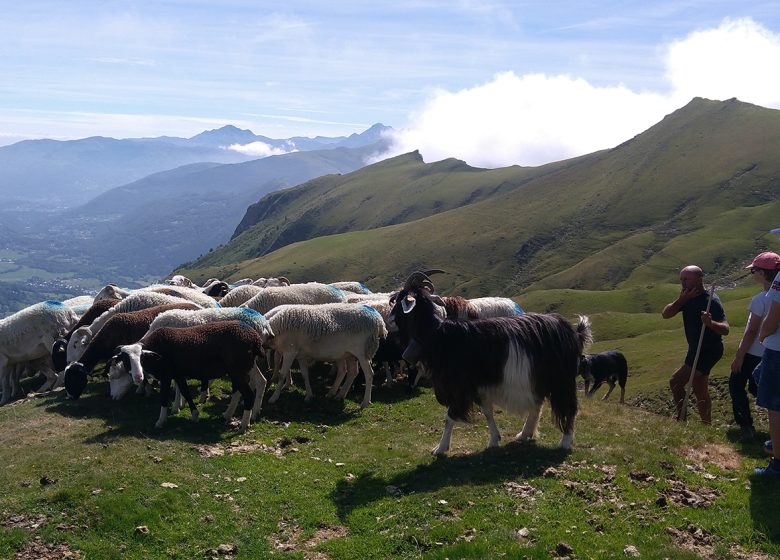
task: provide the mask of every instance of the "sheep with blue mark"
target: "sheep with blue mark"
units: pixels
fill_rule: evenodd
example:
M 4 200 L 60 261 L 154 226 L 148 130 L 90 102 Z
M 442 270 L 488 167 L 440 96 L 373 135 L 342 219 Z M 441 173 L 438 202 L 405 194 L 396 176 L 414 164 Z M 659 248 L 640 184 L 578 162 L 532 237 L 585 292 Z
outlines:
M 117 355 L 112 358 L 113 363 L 121 362 L 138 386 L 150 374 L 159 380 L 161 385 L 160 414 L 155 426 L 160 429 L 167 421 L 171 384 L 174 380 L 180 388 L 190 408 L 193 421 L 197 421 L 199 414 L 187 387 L 186 379 L 196 379 L 204 381 L 228 375 L 235 391 L 240 392 L 244 403 L 241 430 L 246 431 L 252 417 L 259 413 L 267 381 L 255 362 L 263 352 L 263 339 L 255 329 L 240 321 L 221 321 L 189 327 L 179 328 L 163 327 L 147 334 L 137 343 L 120 347 Z M 253 376 L 258 378 L 257 391 L 252 390 L 251 381 Z M 233 411 L 229 408 L 228 412 L 232 416 Z
M 264 341 L 273 336 L 273 333 L 266 318 L 260 313 L 250 308 L 225 307 L 190 311 L 174 310 L 165 312 L 156 317 L 149 327 L 148 332 L 150 333 L 162 327 L 182 328 L 219 321 L 238 320 L 257 331 Z M 121 375 L 121 370 L 117 368 L 110 377 L 111 394 L 114 399 L 121 398 L 129 388 L 131 381 L 128 375 Z M 177 413 L 181 405 L 180 393 L 177 387 L 177 393 L 172 412 Z M 201 392 L 200 403 L 206 402 L 208 396 L 208 387 L 204 387 Z
M 344 365 L 357 360 L 366 377 L 366 386 L 361 407 L 370 405 L 373 374 L 371 360 L 379 345 L 380 340 L 387 336 L 385 323 L 380 314 L 370 306 L 344 303 L 332 303 L 317 305 L 286 305 L 270 313 L 269 323 L 274 335 L 266 345 L 281 353 L 283 358 L 279 383 L 268 403 L 276 403 L 289 380 L 293 360 L 298 359 L 306 390 L 306 402 L 314 398 L 307 369 L 311 363 L 319 361 L 339 364 L 339 374 L 328 395 L 344 399 L 357 373 L 357 367 L 347 369 Z
M 328 285 L 313 282 L 304 284 L 294 284 L 289 286 L 265 288 L 243 304 L 242 307 L 247 307 L 265 314 L 275 307 L 286 304 L 301 305 L 311 305 L 331 303 L 344 303 L 346 299 L 345 292 Z
M 5 404 L 11 400 L 12 393 L 11 382 L 11 366 L 18 363 L 32 361 L 45 356 L 50 358 L 50 352 L 55 339 L 65 334 L 78 320 L 76 313 L 68 306 L 56 301 L 45 301 L 25 308 L 0 321 L 0 386 L 2 393 L 0 404 Z M 58 384 L 59 380 L 55 372 L 48 366 L 41 371 L 47 379 L 39 389 L 39 393 L 45 391 Z
M 131 294 L 103 313 L 88 326 L 80 327 L 73 332 L 67 344 L 66 353 L 66 359 L 68 363 L 77 361 L 83 353 L 87 345 L 102 327 L 114 314 L 140 310 L 161 305 L 176 303 L 189 302 L 182 298 L 150 291 L 138 291 Z M 197 304 L 193 306 L 200 308 Z
M 350 292 L 357 294 L 364 294 L 362 295 L 372 294 L 372 291 L 368 288 L 361 282 L 355 281 L 339 281 L 328 284 L 339 289 L 343 291 Z
M 144 335 L 155 318 L 162 313 L 171 310 L 191 310 L 198 307 L 195 303 L 182 300 L 182 302 L 151 307 L 137 311 L 114 314 L 93 337 L 78 360 L 71 363 L 65 368 L 64 377 L 66 391 L 71 398 L 78 399 L 86 386 L 87 382 L 87 377 L 98 363 L 110 359 L 118 346 L 138 341 Z

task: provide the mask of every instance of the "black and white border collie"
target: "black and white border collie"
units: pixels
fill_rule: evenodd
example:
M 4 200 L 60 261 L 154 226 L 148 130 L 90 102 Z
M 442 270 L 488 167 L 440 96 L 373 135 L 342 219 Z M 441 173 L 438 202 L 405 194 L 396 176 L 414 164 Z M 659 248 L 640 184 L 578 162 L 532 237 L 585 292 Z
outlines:
M 585 381 L 585 392 L 588 397 L 592 396 L 603 383 L 609 383 L 609 390 L 601 400 L 607 400 L 614 388 L 616 383 L 620 386 L 621 391 L 620 398 L 620 403 L 624 405 L 625 387 L 628 375 L 627 359 L 620 351 L 614 350 L 598 353 L 582 355 L 580 365 L 580 373 Z
M 452 430 L 456 421 L 466 421 L 474 405 L 478 405 L 486 418 L 490 433 L 488 448 L 497 446 L 501 437 L 493 416 L 493 406 L 497 405 L 508 412 L 527 415 L 525 425 L 516 438 L 521 441 L 535 437 L 543 400 L 549 399 L 556 426 L 564 433 L 559 446 L 569 450 L 573 444 L 575 418 L 577 411 L 576 379 L 583 349 L 592 341 L 588 317 L 581 317 L 576 327 L 557 314 L 525 314 L 516 316 L 473 320 L 443 320 L 436 312 L 431 296 L 433 286 L 428 279 L 415 285 L 411 276 L 404 289 L 395 296 L 392 314 L 406 349 L 403 357 L 410 363 L 422 362 L 431 374 L 436 397 L 439 403 L 447 407 L 444 432 L 439 443 L 433 450 L 434 455 L 444 454 L 450 449 Z

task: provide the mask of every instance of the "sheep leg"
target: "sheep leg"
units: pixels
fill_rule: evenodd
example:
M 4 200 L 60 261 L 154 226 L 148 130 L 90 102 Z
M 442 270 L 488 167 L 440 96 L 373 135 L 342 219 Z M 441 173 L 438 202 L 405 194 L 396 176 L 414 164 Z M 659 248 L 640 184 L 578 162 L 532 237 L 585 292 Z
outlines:
M 357 359 L 348 358 L 344 360 L 346 367 L 346 379 L 339 389 L 337 395 L 337 399 L 344 400 L 359 372 Z
M 176 381 L 176 386 L 180 389 L 180 393 L 186 401 L 189 407 L 191 414 L 191 422 L 198 422 L 199 418 L 199 413 L 195 404 L 192 398 L 186 379 L 182 378 L 178 378 Z
M 9 376 L 11 397 L 12 398 L 16 398 L 22 396 L 23 392 L 21 386 L 21 378 L 24 368 L 18 365 L 10 372 Z
M 609 390 L 601 400 L 606 401 L 615 387 L 615 382 L 613 381 L 609 381 Z
M 55 389 L 61 386 L 64 382 L 64 371 L 61 376 L 57 374 L 52 368 L 47 367 L 42 369 L 40 373 L 42 373 L 50 384 L 50 389 Z
M 201 384 L 201 390 L 200 394 L 199 403 L 202 404 L 206 403 L 210 395 L 210 386 L 211 380 L 203 380 Z
M 326 398 L 333 398 L 336 394 L 341 385 L 345 378 L 347 366 L 346 365 L 346 360 L 339 360 L 337 364 L 337 375 L 330 389 L 326 394 Z
M 170 411 L 171 414 L 174 415 L 178 413 L 182 407 L 184 403 L 184 398 L 180 387 L 178 381 L 174 387 L 174 396 Z M 186 385 L 186 380 L 184 384 Z
M 538 430 L 537 430 L 542 408 L 542 404 L 540 403 L 532 407 L 530 410 L 523 428 L 520 433 L 517 434 L 515 439 L 520 442 L 529 440 L 538 436 Z
M 44 369 L 42 372 L 46 379 L 36 392 L 39 393 L 43 393 L 48 391 L 54 387 L 58 380 L 57 376 L 58 375 L 51 370 Z M 64 379 L 64 373 L 63 375 L 63 381 Z
M 267 380 L 260 369 L 255 362 L 249 374 L 252 375 L 254 382 L 255 398 L 252 410 L 251 420 L 256 420 L 259 416 L 266 387 L 268 383 Z
M 483 404 L 480 408 L 487 421 L 490 436 L 487 448 L 498 447 L 501 437 L 500 432 L 497 427 L 494 417 L 492 404 Z
M 155 426 L 158 429 L 163 427 L 167 420 L 168 412 L 168 403 L 170 396 L 172 378 L 168 378 L 161 381 L 160 394 L 160 414 Z
M 371 404 L 371 396 L 373 383 L 374 373 L 370 360 L 365 357 L 359 358 L 360 365 L 363 370 L 365 378 L 365 387 L 364 396 L 361 404 L 361 408 L 364 408 Z
M 305 391 L 305 402 L 309 402 L 313 399 L 314 395 L 311 386 L 309 376 L 308 363 L 304 360 L 299 360 L 300 370 L 304 381 Z
M 391 386 L 394 382 L 394 378 L 393 365 L 389 362 L 383 362 L 383 371 L 385 376 L 385 380 L 384 385 Z
M 268 400 L 269 404 L 272 404 L 278 401 L 282 391 L 287 384 L 290 374 L 290 369 L 295 357 L 295 352 L 286 352 L 283 357 L 280 378 L 277 384 L 276 390 Z
M 238 401 L 240 397 L 240 393 L 234 389 L 227 408 L 224 414 L 223 413 L 223 418 L 229 423 L 234 415 L 238 404 Z
M 443 455 L 447 453 L 450 448 L 452 432 L 455 422 L 447 413 L 445 416 L 445 427 L 439 443 L 431 452 L 435 455 Z
M 244 404 L 244 408 L 241 422 L 240 431 L 243 433 L 248 429 L 253 411 L 254 405 L 257 395 L 252 389 L 249 384 L 249 380 L 248 378 L 241 381 L 238 388 L 243 398 Z

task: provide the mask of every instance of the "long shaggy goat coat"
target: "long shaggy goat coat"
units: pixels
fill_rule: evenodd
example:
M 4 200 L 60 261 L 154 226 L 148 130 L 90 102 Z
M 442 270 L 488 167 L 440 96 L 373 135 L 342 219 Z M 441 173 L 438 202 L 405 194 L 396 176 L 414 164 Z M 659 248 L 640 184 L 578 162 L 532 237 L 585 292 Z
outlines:
M 469 321 L 443 320 L 436 316 L 433 303 L 424 290 L 414 290 L 415 305 L 408 313 L 403 312 L 402 300 L 410 293 L 402 290 L 393 313 L 403 340 L 417 342 L 420 346 L 419 360 L 431 371 L 436 397 L 439 403 L 448 407 L 448 416 L 454 420 L 467 420 L 474 405 L 495 404 L 509 412 L 522 413 L 540 405 L 545 398 L 549 399 L 557 427 L 564 433 L 571 432 L 577 411 L 576 380 L 582 348 L 590 341 L 589 322 L 583 317 L 576 328 L 558 314 L 529 314 Z

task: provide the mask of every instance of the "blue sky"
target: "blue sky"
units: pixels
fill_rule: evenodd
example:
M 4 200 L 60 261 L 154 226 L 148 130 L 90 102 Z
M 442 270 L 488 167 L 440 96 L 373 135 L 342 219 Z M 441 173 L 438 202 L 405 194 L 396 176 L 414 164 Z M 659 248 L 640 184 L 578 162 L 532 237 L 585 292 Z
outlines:
M 100 1 L 27 1 L 4 2 L 0 32 L 0 144 L 33 137 L 74 138 L 96 135 L 127 137 L 167 135 L 188 136 L 229 123 L 272 137 L 350 134 L 379 121 L 403 131 L 397 138 L 397 150 L 420 148 L 427 160 L 455 155 L 477 165 L 535 164 L 613 145 L 646 128 L 696 95 L 715 98 L 733 97 L 780 109 L 780 82 L 755 74 L 780 75 L 780 6 L 777 2 L 663 1 L 570 2 L 414 1 L 269 2 L 244 0 Z M 595 122 L 611 124 L 593 134 Z

